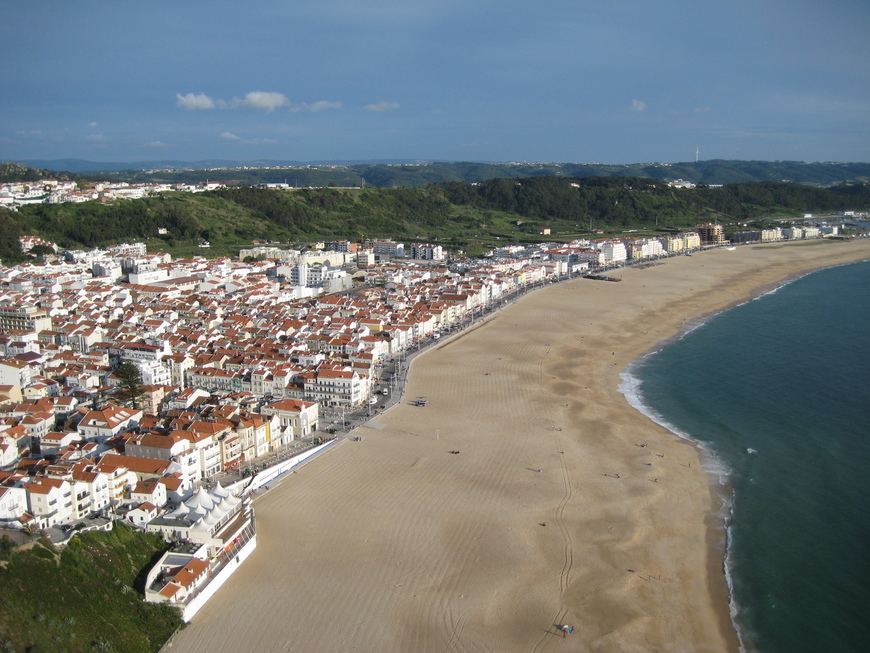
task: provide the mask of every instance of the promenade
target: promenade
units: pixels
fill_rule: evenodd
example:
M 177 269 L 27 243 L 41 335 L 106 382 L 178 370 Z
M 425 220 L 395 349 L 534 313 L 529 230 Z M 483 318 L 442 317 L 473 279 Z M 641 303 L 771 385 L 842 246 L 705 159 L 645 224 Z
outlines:
M 398 400 L 370 426 L 357 426 L 360 441 L 335 447 L 285 478 L 257 500 L 259 548 L 172 643 L 172 651 L 298 650 L 353 651 L 737 650 L 722 567 L 724 539 L 716 498 L 699 449 L 658 426 L 630 406 L 618 390 L 626 365 L 696 320 L 771 289 L 784 280 L 810 270 L 870 257 L 870 240 L 809 246 L 747 247 L 673 259 L 647 270 L 624 269 L 620 284 L 577 279 L 526 295 L 460 336 L 442 341 L 415 359 L 403 386 L 406 398 L 427 396 L 426 408 Z M 569 624 L 575 632 L 566 638 L 559 627 Z

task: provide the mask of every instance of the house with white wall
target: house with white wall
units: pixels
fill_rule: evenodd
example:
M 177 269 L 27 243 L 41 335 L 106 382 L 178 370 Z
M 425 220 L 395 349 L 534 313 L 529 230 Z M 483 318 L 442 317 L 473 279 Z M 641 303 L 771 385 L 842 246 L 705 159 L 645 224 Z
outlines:
M 73 493 L 71 484 L 66 480 L 44 477 L 30 477 L 20 485 L 27 491 L 28 511 L 35 519 L 36 526 L 42 529 L 70 522 L 75 518 L 73 503 Z
M 113 406 L 109 406 L 101 410 L 90 410 L 79 423 L 76 430 L 86 439 L 94 442 L 103 443 L 107 440 L 116 436 L 123 432 L 136 428 L 143 417 L 143 411 L 136 409 Z
M 27 492 L 23 487 L 10 487 L 0 486 L 0 528 L 8 528 L 13 529 L 21 527 L 20 518 L 28 511 Z
M 319 405 L 315 402 L 293 399 L 283 399 L 271 403 L 263 407 L 260 412 L 264 415 L 275 415 L 279 421 L 279 427 L 283 434 L 284 443 L 300 438 L 309 436 L 318 428 L 319 410 Z

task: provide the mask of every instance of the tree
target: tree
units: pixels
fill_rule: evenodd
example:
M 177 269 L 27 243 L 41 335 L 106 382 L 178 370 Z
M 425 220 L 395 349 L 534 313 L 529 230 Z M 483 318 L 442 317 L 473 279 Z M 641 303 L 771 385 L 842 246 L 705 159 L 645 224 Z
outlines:
M 42 258 L 46 255 L 52 255 L 56 254 L 54 248 L 48 245 L 38 244 L 31 248 L 28 253 L 32 255 L 37 257 Z
M 139 369 L 133 364 L 129 362 L 124 362 L 115 370 L 115 376 L 120 380 L 124 397 L 132 401 L 133 408 L 138 408 L 138 400 L 144 393 L 142 386 L 142 378 Z
M 3 208 L 0 211 L 0 259 L 7 263 L 14 263 L 24 258 L 19 240 L 20 230 L 19 226 L 11 211 Z

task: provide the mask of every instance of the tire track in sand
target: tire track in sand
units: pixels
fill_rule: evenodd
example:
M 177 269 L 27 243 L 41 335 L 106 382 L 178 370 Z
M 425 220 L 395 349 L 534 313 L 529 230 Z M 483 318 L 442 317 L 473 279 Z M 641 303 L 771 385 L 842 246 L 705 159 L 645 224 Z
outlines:
M 560 466 L 562 471 L 563 495 L 556 509 L 555 518 L 563 539 L 563 563 L 560 575 L 560 604 L 564 605 L 562 598 L 570 583 L 570 578 L 574 560 L 573 547 L 573 541 L 570 530 L 566 524 L 564 518 L 565 510 L 573 495 L 573 487 L 569 476 L 567 464 L 564 455 L 560 455 Z M 567 608 L 561 606 L 552 619 L 552 625 L 560 624 L 567 612 Z M 550 635 L 549 628 L 537 643 L 533 650 L 538 652 L 545 643 Z M 558 437 L 554 438 L 557 453 L 564 452 Z

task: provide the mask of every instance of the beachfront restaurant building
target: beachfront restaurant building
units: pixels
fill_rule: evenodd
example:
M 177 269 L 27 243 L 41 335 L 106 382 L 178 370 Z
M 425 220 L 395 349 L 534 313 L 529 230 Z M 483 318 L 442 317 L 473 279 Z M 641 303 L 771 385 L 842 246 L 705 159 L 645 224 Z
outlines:
M 145 586 L 145 600 L 154 603 L 167 602 L 179 608 L 185 621 L 190 621 L 195 614 L 257 546 L 253 511 L 249 499 L 235 496 L 217 483 L 211 490 L 201 488 L 173 510 L 148 522 L 146 531 L 160 533 L 165 540 L 176 544 L 158 560 L 147 576 Z
M 210 490 L 201 487 L 191 496 L 174 509 L 150 521 L 146 526 L 146 531 L 159 533 L 167 541 L 183 541 L 204 544 L 208 547 L 209 556 L 213 557 L 248 530 L 253 534 L 253 522 L 249 499 L 234 496 L 218 483 Z

